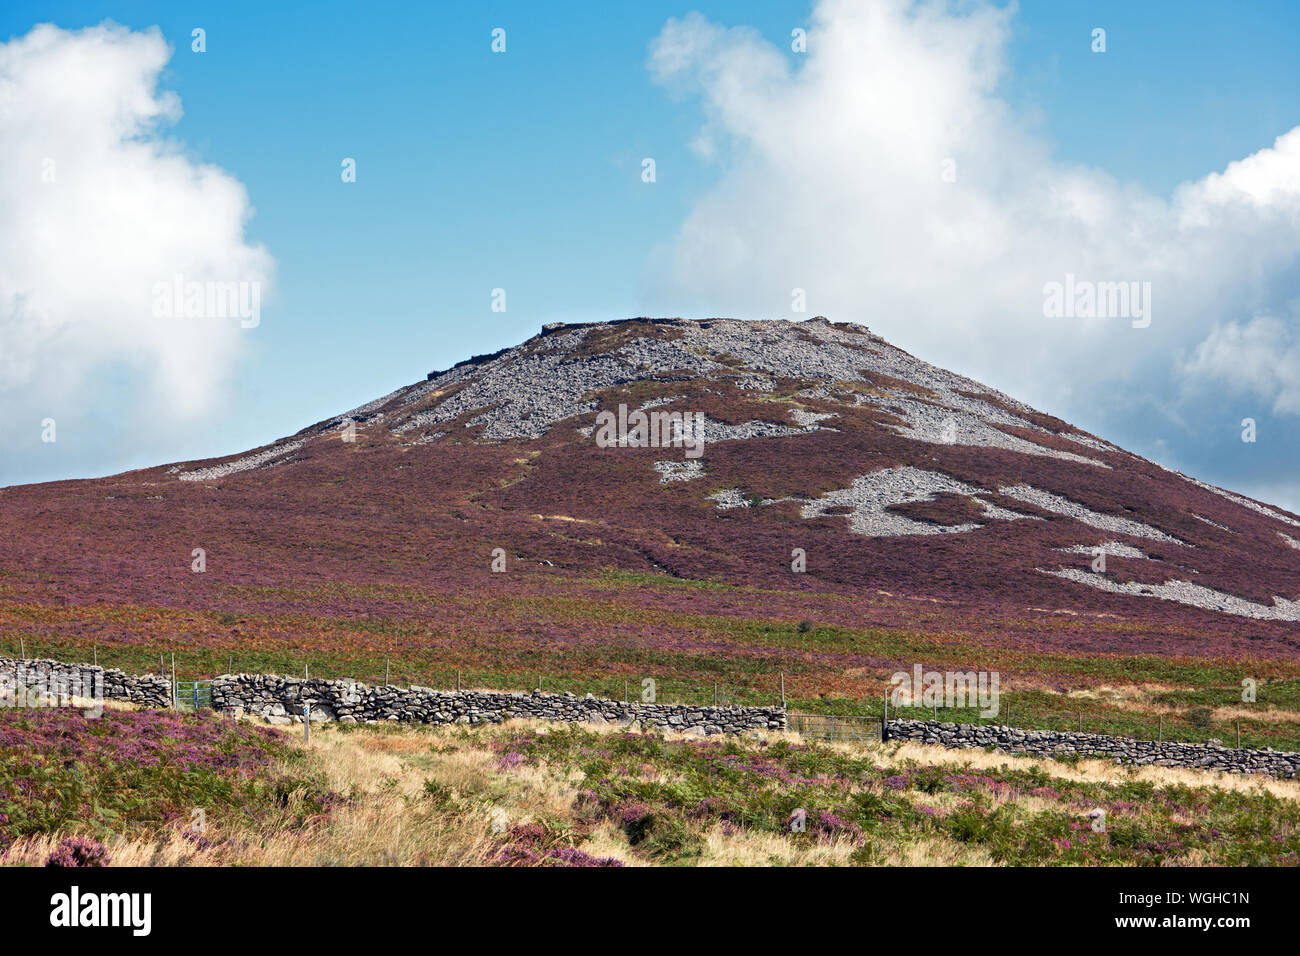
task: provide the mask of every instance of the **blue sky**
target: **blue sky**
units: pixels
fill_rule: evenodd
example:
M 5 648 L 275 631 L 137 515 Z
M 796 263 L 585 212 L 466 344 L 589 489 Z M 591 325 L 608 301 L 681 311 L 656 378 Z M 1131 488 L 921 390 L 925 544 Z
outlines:
M 0 41 L 19 38 L 44 21 L 72 31 L 110 20 L 136 31 L 157 25 L 174 51 L 158 82 L 179 96 L 184 115 L 161 132 L 195 162 L 214 164 L 245 186 L 253 211 L 244 235 L 274 258 L 273 291 L 206 412 L 186 426 L 149 428 L 129 363 L 91 369 L 95 400 L 72 390 L 65 407 L 46 401 L 62 429 L 57 444 L 41 444 L 35 423 L 10 421 L 0 440 L 0 484 L 105 474 L 155 463 L 225 454 L 262 444 L 468 357 L 518 342 L 549 321 L 586 321 L 644 314 L 716 315 L 717 299 L 654 271 L 655 251 L 671 247 L 694 208 L 745 160 L 739 152 L 705 157 L 690 147 L 710 113 L 707 97 L 672 94 L 647 66 L 648 49 L 670 19 L 698 9 L 712 24 L 752 27 L 798 70 L 802 59 L 789 50 L 790 30 L 809 24 L 811 5 L 767 2 L 676 4 L 313 4 L 293 10 L 266 3 L 20 3 L 0 8 Z M 1266 147 L 1300 122 L 1300 7 L 1292 3 L 1063 3 L 1026 0 L 1010 20 L 1004 75 L 996 92 L 1058 163 L 1102 170 L 1116 182 L 1159 197 Z M 865 305 L 861 318 L 902 347 L 981 379 L 1135 450 L 1215 481 L 1262 494 L 1300 508 L 1287 470 L 1300 462 L 1293 445 L 1295 414 L 1269 414 L 1264 399 L 1215 412 L 1219 392 L 1170 410 L 1178 383 L 1165 381 L 1150 413 L 1079 401 L 1019 379 L 1019 361 L 927 353 L 925 330 L 895 319 L 875 321 Z M 1275 445 L 1244 466 L 1234 422 L 1257 406 Z M 803 317 L 738 301 L 738 317 Z M 1107 29 L 1106 55 L 1090 51 L 1090 30 Z M 357 159 L 357 183 L 339 181 L 343 157 Z M 492 288 L 507 289 L 508 312 L 490 311 Z M 207 52 L 189 51 L 193 27 L 206 29 Z M 657 182 L 641 182 L 641 159 L 656 159 Z M 494 27 L 507 30 L 507 52 L 489 50 Z M 0 392 L 13 408 L 23 407 L 16 390 Z

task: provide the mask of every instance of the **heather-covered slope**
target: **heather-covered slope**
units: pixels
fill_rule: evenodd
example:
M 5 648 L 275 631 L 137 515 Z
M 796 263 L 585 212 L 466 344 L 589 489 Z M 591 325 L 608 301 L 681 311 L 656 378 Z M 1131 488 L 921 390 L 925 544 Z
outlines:
M 652 320 L 552 327 L 514 349 L 474 359 L 244 456 L 149 469 L 102 479 L 0 489 L 0 642 L 183 643 L 221 655 L 277 647 L 304 657 L 355 649 L 357 662 L 406 653 L 504 675 L 526 667 L 635 675 L 672 657 L 674 672 L 707 673 L 713 664 L 767 677 L 781 667 L 825 693 L 859 695 L 903 653 L 869 639 L 875 628 L 914 635 L 907 657 L 1016 670 L 1028 654 L 1099 653 L 1287 659 L 1300 649 L 1300 518 L 1172 473 L 1003 395 L 897 350 L 864 328 L 814 319 L 802 323 Z M 692 459 L 682 447 L 599 447 L 594 437 L 598 412 L 630 408 L 703 415 L 704 453 Z M 206 572 L 191 571 L 194 548 L 206 549 Z M 504 574 L 490 570 L 497 547 L 508 556 Z M 1091 569 L 1099 546 L 1107 550 L 1104 574 Z M 806 554 L 806 572 L 791 570 L 796 548 Z

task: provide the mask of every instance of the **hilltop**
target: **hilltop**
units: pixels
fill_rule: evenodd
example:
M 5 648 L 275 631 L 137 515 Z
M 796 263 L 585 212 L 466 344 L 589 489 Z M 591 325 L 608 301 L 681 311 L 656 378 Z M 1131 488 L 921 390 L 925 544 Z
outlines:
M 91 642 L 145 666 L 165 647 L 181 648 L 196 672 L 225 670 L 228 661 L 301 672 L 303 662 L 373 679 L 387 657 L 412 680 L 462 669 L 494 687 L 540 671 L 568 685 L 621 696 L 623 682 L 655 671 L 694 689 L 716 680 L 768 701 L 779 669 L 805 699 L 848 700 L 876 694 L 883 674 L 912 661 L 1000 669 L 1049 686 L 1087 680 L 1206 678 L 1205 667 L 1181 661 L 1273 660 L 1285 672 L 1300 646 L 1300 517 L 1166 469 L 980 383 L 921 361 L 861 326 L 815 318 L 803 322 L 655 319 L 549 326 L 520 345 L 460 363 L 261 448 L 223 458 L 158 466 L 103 479 L 13 487 L 0 491 L 1 642 L 85 653 Z M 691 458 L 682 447 L 600 447 L 596 421 L 620 407 L 700 422 L 703 454 Z M 1149 655 L 1170 660 L 1166 668 L 1132 663 Z M 194 572 L 194 549 L 204 549 L 204 573 Z

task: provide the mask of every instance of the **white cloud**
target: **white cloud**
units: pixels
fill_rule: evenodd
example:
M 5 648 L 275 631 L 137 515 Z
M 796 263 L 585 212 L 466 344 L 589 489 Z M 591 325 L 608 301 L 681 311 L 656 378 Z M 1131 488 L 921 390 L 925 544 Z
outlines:
M 152 311 L 154 285 L 180 275 L 189 281 L 262 283 L 263 299 L 274 263 L 266 250 L 243 237 L 251 209 L 244 186 L 221 168 L 193 161 L 162 131 L 180 117 L 180 99 L 157 85 L 172 52 L 157 28 L 140 33 L 107 23 L 75 32 L 44 24 L 0 46 L 0 303 L 0 391 L 9 424 L 33 422 L 16 430 L 26 448 L 41 416 L 56 407 L 68 414 L 119 421 L 145 415 L 153 422 L 191 421 L 214 412 L 225 380 L 251 335 L 236 318 L 160 319 Z M 104 382 L 120 383 L 106 392 Z
M 1300 415 L 1300 340 L 1293 326 L 1275 317 L 1261 316 L 1244 323 L 1230 322 L 1216 325 L 1183 366 L 1189 375 L 1223 383 L 1236 390 L 1256 395 L 1271 402 L 1274 413 Z
M 671 91 L 700 97 L 706 121 L 699 139 L 714 145 L 721 171 L 717 185 L 698 199 L 674 240 L 654 253 L 646 274 L 653 307 L 668 314 L 790 316 L 791 289 L 807 289 L 808 313 L 859 321 L 930 360 L 960 369 L 1061 414 L 1088 407 L 1090 421 L 1152 404 L 1151 392 L 1170 397 L 1221 372 L 1224 322 L 1245 322 L 1258 314 L 1284 315 L 1300 249 L 1300 127 L 1285 133 L 1270 147 L 1160 198 L 1099 171 L 1057 161 L 1045 141 L 998 96 L 1012 11 L 979 4 L 948 5 L 899 1 L 822 0 L 813 13 L 806 55 L 792 56 L 748 29 L 725 29 L 696 14 L 669 20 L 650 48 L 649 69 Z M 1134 328 L 1126 319 L 1050 319 L 1043 316 L 1043 286 L 1069 274 L 1085 280 L 1151 282 L 1154 315 L 1150 328 Z M 1274 379 L 1278 409 L 1291 409 L 1294 384 Z M 947 159 L 955 160 L 956 182 L 942 177 Z M 1269 332 L 1295 345 L 1294 330 Z

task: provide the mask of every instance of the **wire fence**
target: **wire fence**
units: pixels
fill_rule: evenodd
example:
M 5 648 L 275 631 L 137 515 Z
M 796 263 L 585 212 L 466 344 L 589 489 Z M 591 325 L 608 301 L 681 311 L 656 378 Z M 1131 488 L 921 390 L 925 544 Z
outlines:
M 598 676 L 579 678 L 546 674 L 457 669 L 406 657 L 306 661 L 279 654 L 225 652 L 192 646 L 175 651 L 175 672 L 171 654 L 142 648 L 92 647 L 88 654 L 78 647 L 32 645 L 21 639 L 4 656 L 89 663 L 134 674 L 154 674 L 185 684 L 175 689 L 175 699 L 182 707 L 192 707 L 195 689 L 217 674 L 242 673 L 353 680 L 373 686 L 428 687 L 437 690 L 483 690 L 586 694 L 623 701 L 698 706 L 771 706 L 786 703 L 786 676 L 782 671 L 770 676 L 769 688 L 731 685 L 724 681 L 702 682 L 697 678 Z M 1026 705 L 1003 694 L 998 715 L 983 718 L 977 709 L 888 705 L 889 717 L 978 725 L 1003 725 L 1017 729 L 1081 732 L 1143 740 L 1199 743 L 1216 742 L 1229 747 L 1264 747 L 1300 752 L 1300 739 L 1285 726 L 1262 727 L 1248 720 L 1204 718 L 1210 708 L 1170 709 L 1164 714 L 1131 711 L 1110 713 L 1042 704 Z M 880 721 L 886 710 L 883 697 L 864 699 L 853 712 L 787 713 L 790 729 L 815 740 L 880 740 Z M 810 702 L 807 687 L 799 703 Z
M 836 742 L 852 742 L 879 741 L 881 737 L 881 718 L 862 715 L 822 715 L 795 713 L 787 713 L 788 729 L 806 738 Z
M 1247 719 L 1213 720 L 1207 708 L 1194 708 L 1190 711 L 1152 714 L 1143 712 L 1102 713 L 1092 710 L 1014 706 L 1004 695 L 996 715 L 984 716 L 975 707 L 955 708 L 887 705 L 883 697 L 865 701 L 861 712 L 828 714 L 788 713 L 789 727 L 807 738 L 832 741 L 881 740 L 881 718 L 934 721 L 975 726 L 1005 726 L 1016 730 L 1085 733 L 1158 742 L 1206 743 L 1238 748 L 1263 747 L 1300 752 L 1300 738 L 1252 725 Z
M 443 691 L 473 690 L 587 694 L 612 700 L 694 706 L 774 706 L 784 704 L 784 673 L 772 674 L 769 690 L 664 674 L 636 678 L 598 673 L 594 677 L 550 674 L 540 670 L 510 672 L 453 668 L 406 657 L 324 660 L 259 653 L 236 654 L 191 647 L 161 652 L 135 648 L 93 646 L 87 654 L 79 647 L 37 645 L 22 640 L 0 652 L 0 656 L 29 660 L 48 659 L 73 664 L 90 664 L 131 674 L 159 676 L 175 684 L 184 684 L 183 691 L 173 687 L 174 697 L 184 707 L 192 695 L 195 682 L 209 683 L 212 677 L 228 674 L 262 674 L 303 679 L 347 680 L 371 686 L 422 687 Z
M 1247 720 L 1220 721 L 1189 719 L 1179 714 L 1155 714 L 1155 728 L 1150 727 L 1151 714 L 1141 714 L 1142 719 L 1131 713 L 1106 714 L 1078 709 L 1071 711 L 1032 711 L 1030 721 L 1018 721 L 1010 705 L 1004 701 L 997 715 L 984 717 L 974 708 L 947 708 L 885 705 L 883 698 L 873 712 L 870 706 L 864 714 L 831 716 L 789 713 L 792 728 L 796 717 L 806 729 L 800 732 L 824 740 L 881 739 L 881 718 L 936 721 L 975 726 L 1003 726 L 1018 730 L 1082 733 L 1160 742 L 1208 743 L 1231 747 L 1270 746 L 1276 749 L 1300 751 L 1300 740 L 1272 735 L 1261 739 Z M 873 728 L 872 732 L 851 730 L 851 720 Z

